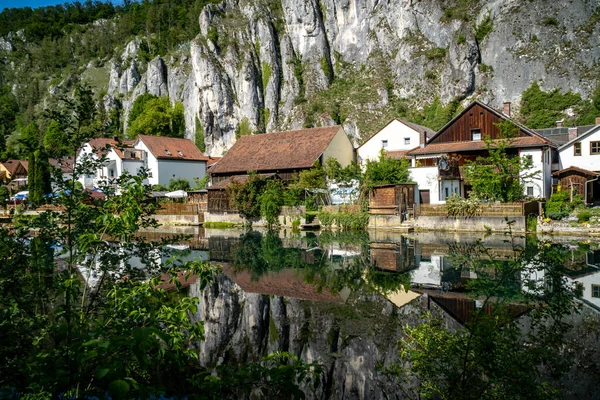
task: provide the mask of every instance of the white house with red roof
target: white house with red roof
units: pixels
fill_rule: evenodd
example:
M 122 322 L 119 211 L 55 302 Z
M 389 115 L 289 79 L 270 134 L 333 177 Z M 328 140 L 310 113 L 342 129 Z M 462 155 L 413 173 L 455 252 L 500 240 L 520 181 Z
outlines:
M 104 164 L 93 173 L 80 177 L 79 181 L 87 188 L 97 187 L 100 182 L 109 182 L 127 172 L 131 175 L 137 175 L 143 167 L 148 169 L 147 183 L 151 185 L 159 184 L 168 186 L 171 179 L 186 179 L 193 187 L 195 178 L 202 179 L 206 174 L 206 165 L 208 158 L 195 145 L 191 140 L 185 139 L 141 135 L 134 141 L 127 141 L 114 138 L 95 138 L 81 146 L 77 154 L 77 162 L 79 163 L 87 158 L 96 159 L 102 156 L 106 157 Z
M 190 186 L 194 186 L 194 178 L 198 179 L 202 179 L 206 174 L 209 157 L 203 154 L 191 140 L 165 137 L 143 135 L 139 135 L 134 144 L 134 148 L 145 152 L 146 156 L 145 160 L 146 166 L 149 170 L 148 182 L 152 185 L 158 184 L 168 186 L 171 179 L 185 179 L 190 182 Z

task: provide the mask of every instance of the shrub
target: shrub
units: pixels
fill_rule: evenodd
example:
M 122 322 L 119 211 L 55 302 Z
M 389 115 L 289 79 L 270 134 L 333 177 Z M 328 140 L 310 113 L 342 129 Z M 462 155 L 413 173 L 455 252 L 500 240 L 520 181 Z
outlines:
M 473 216 L 478 215 L 481 211 L 480 206 L 482 202 L 478 199 L 473 197 L 468 199 L 463 198 L 454 194 L 446 200 L 445 206 L 449 216 Z
M 318 216 L 320 222 L 322 226 L 326 228 L 330 228 L 334 223 L 343 230 L 358 230 L 365 229 L 368 223 L 369 215 L 365 213 L 358 214 L 340 213 L 335 214 L 323 213 L 319 213 Z
M 205 222 L 203 225 L 204 228 L 215 229 L 228 229 L 233 228 L 237 225 L 235 223 L 227 222 Z
M 577 216 L 579 222 L 587 222 L 590 220 L 591 216 L 591 212 L 588 210 L 583 210 L 578 213 Z
M 265 190 L 260 197 L 260 215 L 265 218 L 268 224 L 269 229 L 276 223 L 278 218 L 283 201 L 281 194 L 283 191 L 283 184 L 278 180 L 270 180 L 266 183 Z

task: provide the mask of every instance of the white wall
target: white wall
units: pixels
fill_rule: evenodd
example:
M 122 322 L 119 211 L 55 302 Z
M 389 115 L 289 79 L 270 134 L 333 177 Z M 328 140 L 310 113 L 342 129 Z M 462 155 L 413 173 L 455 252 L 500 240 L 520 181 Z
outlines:
M 590 155 L 590 141 L 600 141 L 600 125 L 597 125 L 593 133 L 579 141 L 581 144 L 581 156 L 574 156 L 574 143 L 567 146 L 559 151 L 560 158 L 561 170 L 573 166 L 592 171 L 600 171 L 600 154 Z
M 367 159 L 374 160 L 378 158 L 382 147 L 382 141 L 387 140 L 388 144 L 384 151 L 409 150 L 419 146 L 419 133 L 408 126 L 397 120 L 393 120 L 387 125 L 357 149 L 358 163 L 365 164 Z M 405 144 L 405 138 L 410 138 L 410 144 Z
M 188 180 L 192 188 L 195 185 L 194 178 L 201 179 L 206 175 L 206 161 L 189 161 L 165 159 L 158 159 L 158 183 L 162 185 L 168 186 L 171 179 L 177 179 L 182 178 Z
M 527 187 L 533 187 L 533 197 L 545 197 L 549 196 L 548 191 L 548 187 L 551 187 L 551 164 L 547 163 L 551 161 L 550 154 L 546 154 L 542 157 L 544 150 L 537 148 L 531 149 L 521 149 L 519 153 L 521 157 L 531 156 L 532 161 L 533 163 L 532 168 L 526 171 L 522 171 L 522 176 L 525 174 L 537 171 L 539 172 L 535 179 L 523 183 L 524 189 L 524 194 L 527 195 Z
M 134 147 L 141 150 L 145 151 L 146 156 L 145 159 L 145 165 L 149 171 L 148 184 L 155 185 L 159 184 L 159 176 L 158 161 L 155 156 L 151 153 L 145 144 L 140 140 L 138 140 Z M 168 182 L 165 184 L 168 185 Z
M 344 130 L 340 128 L 324 152 L 322 158 L 324 163 L 330 157 L 336 158 L 342 167 L 345 167 L 351 163 L 354 159 L 354 149 L 352 144 L 348 138 Z
M 439 183 L 438 179 L 439 175 L 437 166 L 432 167 L 418 167 L 410 168 L 410 179 L 417 183 L 417 190 L 415 195 L 418 195 L 418 190 L 430 190 L 430 203 L 435 204 L 446 203 L 439 200 Z

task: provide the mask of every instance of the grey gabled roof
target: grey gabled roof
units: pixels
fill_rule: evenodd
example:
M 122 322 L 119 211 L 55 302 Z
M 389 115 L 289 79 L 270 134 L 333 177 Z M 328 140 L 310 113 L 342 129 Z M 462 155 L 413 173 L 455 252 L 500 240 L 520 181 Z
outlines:
M 576 142 L 581 140 L 590 135 L 596 132 L 600 129 L 600 125 L 596 125 L 581 135 L 569 141 L 563 145 L 558 148 L 558 152 Z

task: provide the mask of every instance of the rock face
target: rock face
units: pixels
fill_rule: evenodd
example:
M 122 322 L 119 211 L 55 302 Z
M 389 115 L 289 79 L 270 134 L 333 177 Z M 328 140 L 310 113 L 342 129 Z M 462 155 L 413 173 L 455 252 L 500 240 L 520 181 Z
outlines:
M 128 110 L 136 96 L 145 93 L 169 96 L 173 102 L 183 101 L 186 118 L 186 137 L 193 138 L 198 127 L 203 130 L 208 153 L 219 156 L 234 143 L 237 135 L 296 128 L 307 124 L 307 113 L 317 114 L 308 124 L 333 123 L 333 116 L 321 115 L 323 101 L 335 102 L 337 92 L 315 101 L 332 83 L 336 77 L 350 83 L 358 77 L 376 73 L 381 78 L 368 83 L 377 95 L 371 95 L 355 115 L 346 115 L 342 121 L 356 138 L 377 130 L 381 126 L 366 126 L 361 121 L 365 114 L 379 116 L 389 112 L 388 95 L 410 99 L 416 107 L 438 95 L 444 104 L 454 100 L 465 101 L 478 98 L 498 108 L 504 101 L 518 102 L 523 91 L 534 81 L 539 81 L 543 89 L 573 90 L 587 97 L 596 86 L 598 61 L 600 57 L 599 5 L 594 1 L 574 0 L 566 8 L 560 2 L 508 0 L 472 0 L 469 10 L 459 14 L 461 2 L 436 0 L 400 0 L 385 2 L 377 0 L 281 0 L 269 1 L 226 0 L 206 6 L 199 16 L 200 34 L 167 62 L 158 57 L 149 62 L 144 74 L 140 74 L 136 60 L 138 41 L 131 42 L 111 70 L 109 95 L 124 94 L 123 105 Z M 339 100 L 353 102 L 352 97 Z
M 425 310 L 424 304 L 418 299 L 399 309 L 380 296 L 355 293 L 344 303 L 330 303 L 245 292 L 232 280 L 222 273 L 213 283 L 200 290 L 196 284 L 190 287 L 190 296 L 199 298 L 199 306 L 196 318 L 204 322 L 205 340 L 200 343 L 200 363 L 209 368 L 225 363 L 231 364 L 253 362 L 275 351 L 284 351 L 294 354 L 306 362 L 317 362 L 323 366 L 322 382 L 316 393 L 306 389 L 307 398 L 330 399 L 399 399 L 405 396 L 390 378 L 379 372 L 379 366 L 387 366 L 397 360 L 398 349 L 397 344 L 403 326 L 417 323 Z M 411 388 L 407 387 L 405 393 L 411 393 Z

